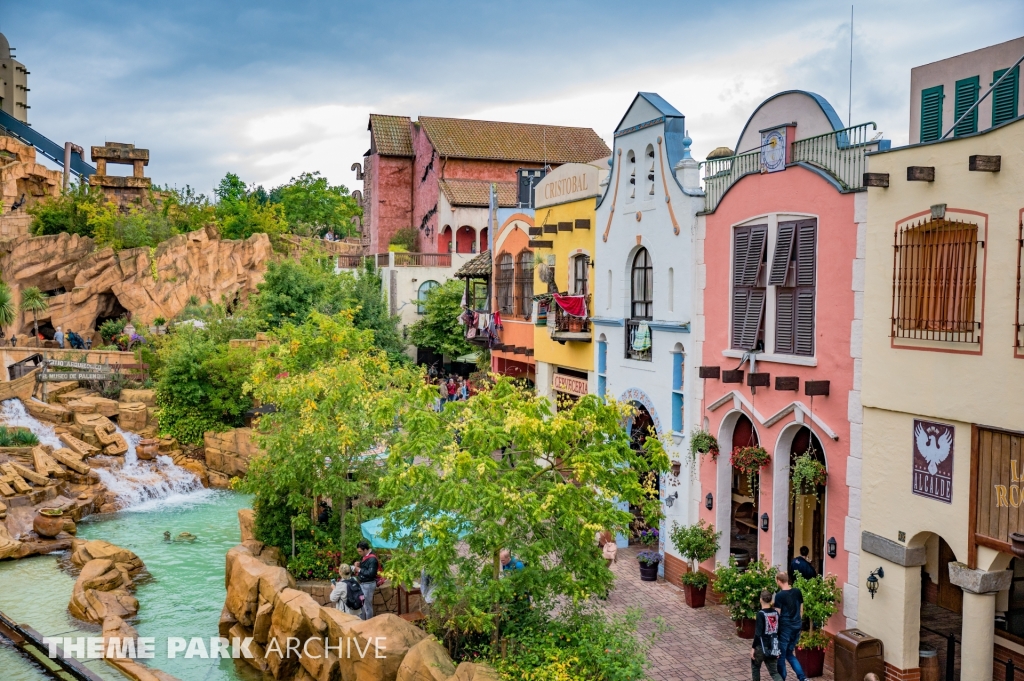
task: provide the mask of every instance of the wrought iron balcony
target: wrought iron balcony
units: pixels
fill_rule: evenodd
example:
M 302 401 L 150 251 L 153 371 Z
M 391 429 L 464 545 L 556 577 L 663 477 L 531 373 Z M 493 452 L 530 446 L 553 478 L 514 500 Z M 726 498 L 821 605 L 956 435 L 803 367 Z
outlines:
M 627 319 L 625 325 L 625 358 L 642 361 L 652 361 L 652 333 L 648 326 L 649 321 L 641 319 Z M 645 344 L 637 340 L 638 334 L 643 335 L 642 326 L 647 328 L 646 332 L 648 341 L 646 349 L 641 347 Z
M 550 304 L 553 309 L 554 315 L 549 309 L 548 316 L 548 324 L 550 339 L 560 342 L 572 341 L 581 342 L 592 342 L 592 326 L 589 317 L 591 306 L 591 295 L 587 294 L 585 299 L 588 317 L 584 319 L 567 314 L 553 299 Z
M 870 134 L 878 128 L 873 121 L 827 133 L 791 142 L 790 164 L 807 163 L 828 172 L 838 183 L 843 192 L 856 191 L 863 188 L 863 174 L 866 168 L 866 153 L 879 149 L 879 135 L 869 138 Z M 713 212 L 731 186 L 747 175 L 761 172 L 760 149 L 727 157 L 710 159 L 699 164 L 705 192 L 705 212 Z

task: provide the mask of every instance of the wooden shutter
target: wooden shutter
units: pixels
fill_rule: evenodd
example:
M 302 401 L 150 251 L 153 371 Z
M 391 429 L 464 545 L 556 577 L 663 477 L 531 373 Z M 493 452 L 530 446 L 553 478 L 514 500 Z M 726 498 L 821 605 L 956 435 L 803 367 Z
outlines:
M 788 281 L 783 276 L 782 281 L 790 286 L 781 286 L 776 290 L 775 353 L 814 356 L 815 320 L 816 234 L 816 221 L 810 220 L 797 222 L 780 224 L 780 240 L 784 224 L 791 228 L 794 234 L 791 260 L 795 262 L 795 276 Z M 775 263 L 773 263 L 773 282 L 775 274 Z
M 505 253 L 499 256 L 498 261 L 498 269 L 496 281 L 496 289 L 497 307 L 499 312 L 504 315 L 511 316 L 514 310 L 513 299 L 514 266 L 511 254 Z
M 992 126 L 1017 118 L 1018 112 L 1019 82 L 1019 67 L 1015 67 L 1014 72 L 1005 79 L 998 87 L 993 90 L 992 115 Z M 993 84 L 1005 73 L 1006 69 L 994 71 L 993 78 Z
M 933 87 L 922 90 L 920 133 L 920 142 L 926 142 L 938 140 L 942 134 L 941 129 L 942 123 L 943 85 Z
M 764 306 L 767 289 L 758 285 L 766 248 L 767 225 L 757 225 L 736 228 L 734 236 L 732 335 L 732 348 L 737 349 L 750 350 L 756 345 L 763 327 Z
M 792 354 L 795 350 L 794 341 L 795 319 L 795 292 L 791 289 L 784 289 L 779 291 L 777 295 L 775 352 L 782 354 Z
M 816 235 L 816 221 L 806 221 L 798 224 L 797 263 L 797 286 L 815 286 Z
M 815 294 L 814 290 L 797 289 L 796 306 L 796 342 L 795 355 L 813 356 L 814 350 L 815 324 L 814 319 L 814 300 Z
M 980 87 L 978 75 L 955 82 L 954 121 L 958 121 L 977 100 Z M 958 136 L 977 132 L 977 107 L 975 107 L 969 116 L 965 117 L 955 128 L 954 135 Z
M 778 236 L 772 261 L 768 285 L 781 286 L 785 284 L 790 262 L 796 228 L 796 222 L 779 223 L 778 230 Z

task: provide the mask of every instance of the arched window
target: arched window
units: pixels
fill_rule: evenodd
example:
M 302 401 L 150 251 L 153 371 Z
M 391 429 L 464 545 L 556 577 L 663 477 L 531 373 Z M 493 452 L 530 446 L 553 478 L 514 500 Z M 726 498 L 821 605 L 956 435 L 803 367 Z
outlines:
M 653 310 L 653 268 L 651 259 L 646 249 L 641 248 L 634 257 L 632 266 L 631 289 L 631 317 L 635 319 L 651 319 Z
M 422 314 L 426 313 L 425 304 L 428 293 L 433 289 L 440 285 L 437 281 L 429 280 L 424 282 L 419 286 L 417 298 L 417 313 Z
M 571 291 L 574 295 L 586 295 L 590 293 L 589 286 L 589 269 L 590 257 L 584 254 L 573 256 L 571 270 L 572 274 Z
M 529 320 L 532 315 L 533 279 L 533 270 L 534 264 L 533 253 L 527 249 L 518 254 L 516 259 L 515 286 L 515 314 Z
M 514 273 L 514 263 L 511 255 L 507 253 L 502 253 L 497 260 L 496 291 L 497 308 L 500 314 L 510 316 L 513 314 L 514 304 L 513 295 Z
M 653 196 L 655 189 L 654 176 L 655 156 L 655 152 L 652 145 L 648 145 L 645 155 L 645 173 L 646 177 L 645 186 L 646 189 L 645 196 Z

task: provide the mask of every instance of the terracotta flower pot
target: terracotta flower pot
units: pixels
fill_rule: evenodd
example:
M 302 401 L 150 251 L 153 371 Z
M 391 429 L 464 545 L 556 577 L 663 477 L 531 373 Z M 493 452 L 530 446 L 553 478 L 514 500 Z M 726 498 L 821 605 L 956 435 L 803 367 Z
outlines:
M 803 669 L 807 678 L 820 677 L 823 673 L 825 657 L 825 649 L 806 649 L 796 648 L 795 654 Z
M 139 460 L 153 460 L 158 453 L 159 449 L 159 441 L 151 438 L 147 438 L 141 440 L 136 448 L 136 453 Z
M 684 584 L 684 589 L 685 601 L 690 608 L 701 608 L 705 606 L 706 598 L 707 586 L 699 587 Z
M 41 509 L 33 519 L 33 528 L 40 537 L 50 538 L 54 538 L 64 529 L 65 519 L 60 509 Z
M 652 582 L 656 582 L 658 573 L 658 563 L 649 564 L 641 563 L 639 565 L 641 581 Z
M 737 636 L 742 639 L 754 639 L 756 621 L 753 619 L 743 618 L 735 622 L 736 626 Z

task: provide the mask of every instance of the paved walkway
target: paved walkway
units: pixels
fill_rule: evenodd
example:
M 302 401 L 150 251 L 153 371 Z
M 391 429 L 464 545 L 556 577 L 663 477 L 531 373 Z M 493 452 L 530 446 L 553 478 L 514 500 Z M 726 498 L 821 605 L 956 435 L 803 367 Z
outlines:
M 700 609 L 691 609 L 685 603 L 682 589 L 661 581 L 655 583 L 641 582 L 635 556 L 638 548 L 619 550 L 618 561 L 612 568 L 616 575 L 616 584 L 607 601 L 608 612 L 621 613 L 632 607 L 639 607 L 646 613 L 640 628 L 642 632 L 653 631 L 653 619 L 660 616 L 671 629 L 659 638 L 650 654 L 652 665 L 649 672 L 652 681 L 748 681 L 751 677 L 749 655 L 751 641 L 738 638 L 725 606 L 708 605 Z M 766 670 L 762 667 L 762 679 L 769 679 Z M 787 681 L 796 679 L 791 675 L 787 675 Z M 831 680 L 830 674 L 824 679 Z

